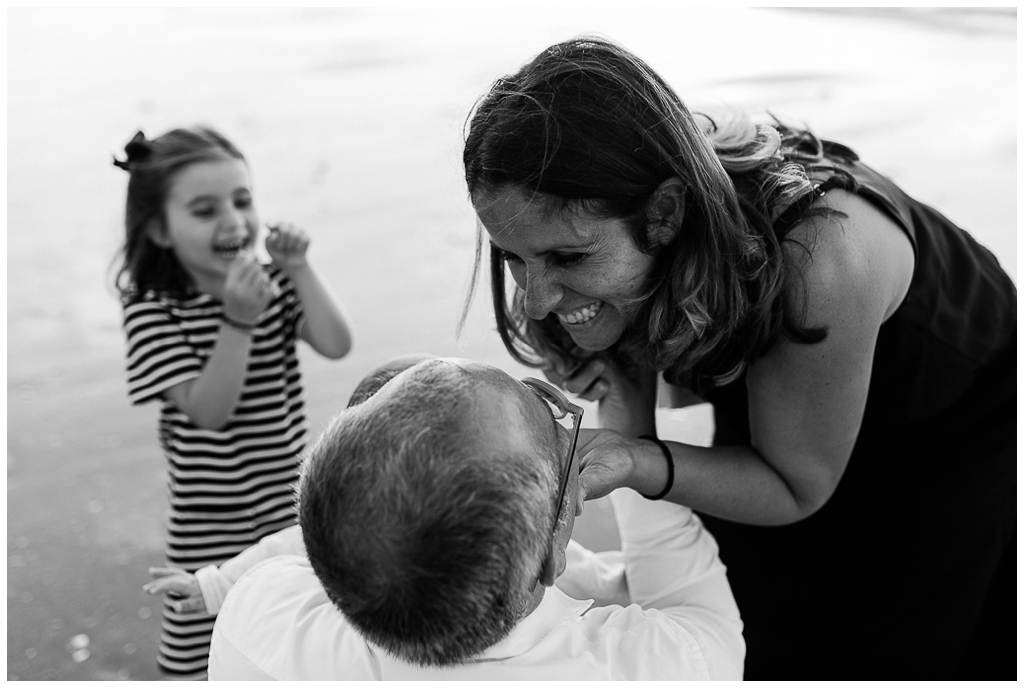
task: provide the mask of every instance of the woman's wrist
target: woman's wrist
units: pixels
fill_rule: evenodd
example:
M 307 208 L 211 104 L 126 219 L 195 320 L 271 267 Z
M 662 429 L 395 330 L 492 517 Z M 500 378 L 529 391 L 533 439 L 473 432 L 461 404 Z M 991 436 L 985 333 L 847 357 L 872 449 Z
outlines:
M 637 437 L 634 442 L 633 449 L 630 453 L 633 465 L 632 476 L 629 487 L 641 495 L 659 499 L 663 497 L 674 481 L 674 464 L 670 467 L 666 456 L 659 443 L 647 438 Z

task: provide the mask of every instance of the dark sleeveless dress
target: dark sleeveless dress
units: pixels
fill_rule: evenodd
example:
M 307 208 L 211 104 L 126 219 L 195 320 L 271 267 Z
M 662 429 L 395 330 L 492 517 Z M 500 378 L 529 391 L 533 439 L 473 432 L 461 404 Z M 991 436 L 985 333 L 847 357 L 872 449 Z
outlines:
M 888 179 L 861 164 L 849 149 L 829 143 L 836 160 L 836 174 L 819 188 L 844 188 L 870 201 L 903 229 L 913 243 L 916 261 L 911 285 L 904 302 L 879 331 L 863 423 L 850 462 L 831 500 L 818 512 L 799 523 L 778 527 L 745 526 L 704 515 L 705 522 L 716 538 L 746 627 L 746 679 L 1014 679 L 1016 675 L 1016 288 L 992 254 L 940 214 L 908 197 Z M 704 395 L 715 406 L 715 445 L 750 444 L 745 378 Z M 783 223 L 797 222 L 812 198 L 779 219 Z

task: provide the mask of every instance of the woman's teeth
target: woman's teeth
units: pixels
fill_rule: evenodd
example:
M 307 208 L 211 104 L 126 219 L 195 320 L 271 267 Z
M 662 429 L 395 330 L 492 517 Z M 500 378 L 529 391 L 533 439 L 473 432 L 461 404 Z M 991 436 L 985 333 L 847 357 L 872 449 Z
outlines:
M 601 302 L 596 302 L 574 312 L 565 315 L 559 314 L 558 316 L 561 322 L 574 325 L 584 324 L 594 318 L 601 308 Z

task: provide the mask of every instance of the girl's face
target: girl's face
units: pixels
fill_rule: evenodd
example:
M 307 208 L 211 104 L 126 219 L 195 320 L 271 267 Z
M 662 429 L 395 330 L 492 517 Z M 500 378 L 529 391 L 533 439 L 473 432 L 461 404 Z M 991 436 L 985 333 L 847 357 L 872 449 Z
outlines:
M 178 259 L 200 290 L 219 296 L 230 264 L 240 252 L 253 247 L 258 236 L 259 220 L 253 203 L 247 166 L 243 160 L 231 158 L 192 164 L 177 172 L 172 179 L 165 203 L 164 214 L 165 224 L 156 243 L 173 249 Z
M 554 312 L 575 343 L 585 349 L 597 351 L 609 348 L 623 335 L 636 308 L 634 300 L 641 295 L 654 258 L 637 248 L 624 220 L 604 219 L 581 210 L 550 210 L 547 198 L 540 195 L 530 198 L 517 188 L 507 187 L 495 193 L 481 191 L 473 199 L 474 208 L 493 245 L 500 250 L 517 284 L 525 292 L 525 309 L 528 316 L 539 320 Z

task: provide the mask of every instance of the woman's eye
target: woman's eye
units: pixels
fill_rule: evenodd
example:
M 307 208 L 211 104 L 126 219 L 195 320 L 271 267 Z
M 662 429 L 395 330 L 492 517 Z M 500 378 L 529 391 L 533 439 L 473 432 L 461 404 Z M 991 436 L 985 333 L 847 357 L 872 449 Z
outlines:
M 502 261 L 506 263 L 521 262 L 521 259 L 516 255 L 497 248 L 499 256 Z
M 555 264 L 561 267 L 570 267 L 581 264 L 586 257 L 585 253 L 556 253 L 552 255 L 552 259 Z

